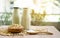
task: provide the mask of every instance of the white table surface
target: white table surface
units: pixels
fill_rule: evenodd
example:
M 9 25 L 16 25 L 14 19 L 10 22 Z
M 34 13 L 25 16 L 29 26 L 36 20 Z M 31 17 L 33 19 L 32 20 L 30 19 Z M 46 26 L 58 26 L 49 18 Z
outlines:
M 31 35 L 19 36 L 1 36 L 0 34 L 0 38 L 60 38 L 60 32 L 53 26 L 31 26 L 31 29 L 47 29 L 48 31 L 53 33 L 53 35 Z M 8 26 L 0 26 L 0 28 L 3 27 L 7 28 L 6 27 Z

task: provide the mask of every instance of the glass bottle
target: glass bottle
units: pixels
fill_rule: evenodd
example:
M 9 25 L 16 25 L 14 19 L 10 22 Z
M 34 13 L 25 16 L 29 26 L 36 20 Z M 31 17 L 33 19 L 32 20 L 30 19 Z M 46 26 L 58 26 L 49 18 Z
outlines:
M 29 9 L 27 8 L 23 8 L 23 12 L 21 21 L 21 25 L 23 25 L 25 30 L 31 29 L 30 28 L 31 23 L 30 25 L 31 22 L 31 18 L 30 16 Z
M 19 20 L 18 10 L 19 8 L 18 7 L 14 7 L 13 15 L 12 20 L 12 24 L 20 24 L 20 18 Z

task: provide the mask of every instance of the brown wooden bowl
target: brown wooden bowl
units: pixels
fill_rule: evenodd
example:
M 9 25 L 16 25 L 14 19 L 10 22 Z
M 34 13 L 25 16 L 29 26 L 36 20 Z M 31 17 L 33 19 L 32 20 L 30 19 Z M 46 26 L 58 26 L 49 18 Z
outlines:
M 18 26 L 14 25 L 8 27 L 8 32 L 15 33 L 19 33 L 23 31 L 24 29 L 24 27 L 23 26 L 19 26 L 18 24 Z
M 23 29 L 8 29 L 8 32 L 15 33 L 19 33 L 23 31 Z

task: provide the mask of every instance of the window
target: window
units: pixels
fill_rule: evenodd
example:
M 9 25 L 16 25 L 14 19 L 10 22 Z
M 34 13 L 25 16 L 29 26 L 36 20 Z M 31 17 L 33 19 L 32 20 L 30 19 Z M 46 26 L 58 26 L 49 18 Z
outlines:
M 34 9 L 36 13 L 38 13 L 39 15 L 39 13 L 42 14 L 43 14 L 43 10 L 47 11 L 46 12 L 46 15 L 44 19 L 43 18 L 43 22 L 60 22 L 60 2 L 59 4 L 60 1 L 56 0 L 23 0 L 25 1 L 21 0 L 0 0 L 0 25 L 3 25 L 1 24 L 6 25 L 12 24 L 12 11 L 13 7 L 17 7 L 16 6 L 21 8 L 20 10 L 20 14 L 22 14 L 22 8 L 27 7 L 28 8 Z M 28 1 L 28 2 L 27 3 L 27 1 Z
M 58 0 L 23 0 L 25 1 L 21 0 L 17 0 L 17 2 L 16 0 L 14 6 L 20 7 L 21 8 L 28 7 L 34 9 L 36 13 L 41 13 L 42 15 L 44 9 L 45 11 L 46 9 L 46 15 L 43 21 L 46 22 L 60 22 L 59 20 L 60 16 L 60 4 Z M 27 3 L 27 1 L 28 1 L 28 2 Z
M 0 25 L 6 25 L 11 24 L 11 15 L 12 15 L 11 11 L 10 7 L 11 9 L 10 4 L 8 0 L 0 0 Z

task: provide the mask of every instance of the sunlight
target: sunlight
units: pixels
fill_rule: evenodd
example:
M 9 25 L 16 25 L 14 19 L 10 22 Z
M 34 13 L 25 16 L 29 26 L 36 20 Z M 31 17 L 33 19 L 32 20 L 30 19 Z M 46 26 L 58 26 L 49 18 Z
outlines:
M 58 19 L 60 16 L 60 15 L 46 15 L 46 16 L 43 21 L 46 22 L 59 22 L 59 19 Z
M 16 6 L 22 8 L 29 8 L 33 6 L 33 4 L 32 0 L 16 0 L 14 3 L 15 8 Z
M 53 8 L 52 7 L 53 5 L 51 4 L 55 3 L 60 4 L 55 0 L 16 0 L 14 3 L 14 7 L 26 8 L 30 8 L 35 10 L 36 13 L 40 13 L 39 12 L 41 13 L 49 7 Z
M 16 0 L 14 3 L 14 7 L 27 8 L 29 8 L 34 9 L 35 13 L 36 13 L 40 14 L 38 13 L 43 14 L 44 9 L 46 12 L 46 14 L 60 14 L 60 13 L 59 9 L 60 11 L 59 5 L 60 7 L 60 3 L 56 0 Z M 50 22 L 51 18 L 48 16 L 49 17 L 47 17 Z M 56 18 L 54 21 L 57 20 Z M 56 5 L 57 5 L 57 6 L 56 7 Z

